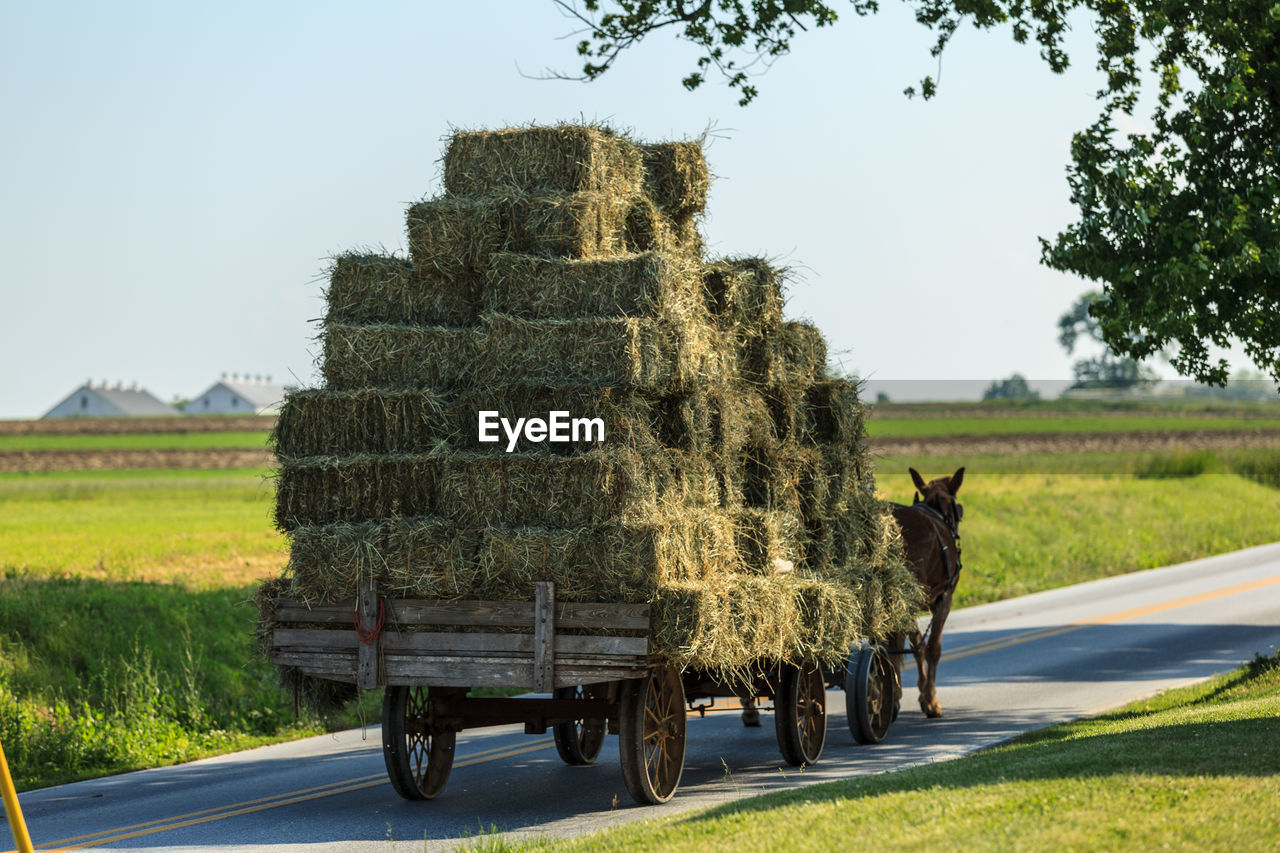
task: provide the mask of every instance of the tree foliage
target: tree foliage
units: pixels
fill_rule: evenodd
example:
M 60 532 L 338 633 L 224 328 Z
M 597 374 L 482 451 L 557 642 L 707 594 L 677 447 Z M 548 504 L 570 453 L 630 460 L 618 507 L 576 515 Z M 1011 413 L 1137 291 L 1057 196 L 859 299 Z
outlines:
M 1275 0 L 909 0 L 917 21 L 937 34 L 931 53 L 939 57 L 962 22 L 984 30 L 1007 27 L 1015 42 L 1037 42 L 1041 56 L 1055 72 L 1069 67 L 1062 41 L 1073 12 L 1093 17 L 1098 68 L 1104 76 L 1098 120 L 1074 136 L 1067 181 L 1080 218 L 1052 240 L 1042 240 L 1042 263 L 1101 283 L 1105 297 L 1092 305 L 1103 339 L 1113 351 L 1139 360 L 1166 349 L 1179 372 L 1216 385 L 1226 381 L 1229 365 L 1210 351 L 1238 340 L 1254 363 L 1280 381 L 1280 38 L 1280 3 Z M 618 0 L 556 0 L 585 26 L 577 49 L 584 62 L 582 78 L 594 79 L 607 71 L 622 52 L 653 32 L 670 28 L 703 52 L 682 84 L 694 90 L 717 70 L 745 106 L 757 97 L 756 74 L 787 53 L 799 32 L 837 23 L 837 3 L 812 0 Z M 1154 86 L 1148 131 L 1120 134 L 1116 116 L 1135 112 L 1144 83 Z M 876 0 L 854 0 L 840 7 L 863 17 L 879 10 Z M 933 97 L 938 83 L 928 75 L 905 93 Z
M 983 393 L 983 400 L 1038 400 L 1040 396 L 1039 392 L 1031 388 L 1023 375 L 1015 372 L 1005 379 L 994 381 Z
M 1073 365 L 1076 388 L 1122 388 L 1141 387 L 1154 383 L 1158 378 L 1153 370 L 1132 357 L 1116 355 L 1104 348 L 1099 355 L 1078 360 Z M 1108 298 L 1098 291 L 1091 291 L 1082 295 L 1059 320 L 1059 343 L 1068 354 L 1072 354 L 1080 337 L 1105 345 L 1102 326 L 1098 318 L 1100 304 Z

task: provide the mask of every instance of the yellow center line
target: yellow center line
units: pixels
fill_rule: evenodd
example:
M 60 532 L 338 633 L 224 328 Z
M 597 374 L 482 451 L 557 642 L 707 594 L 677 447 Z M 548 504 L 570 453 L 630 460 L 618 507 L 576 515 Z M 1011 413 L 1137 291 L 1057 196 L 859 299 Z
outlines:
M 941 657 L 941 661 L 949 661 L 1080 630 L 1092 626 L 1110 624 L 1271 586 L 1280 583 L 1280 574 L 1147 605 L 1074 621 L 1065 625 L 1033 630 L 1003 638 L 998 638 L 962 647 Z
M 101 845 L 275 808 L 386 784 L 386 773 L 379 773 L 294 791 L 206 810 L 47 843 L 38 847 L 41 853 L 60 853 L 66 851 L 87 849 Z M 459 768 L 545 749 L 554 742 L 552 738 L 543 738 L 531 745 L 495 748 L 476 753 L 463 760 L 455 762 L 453 768 Z M 84 839 L 95 839 L 80 844 Z

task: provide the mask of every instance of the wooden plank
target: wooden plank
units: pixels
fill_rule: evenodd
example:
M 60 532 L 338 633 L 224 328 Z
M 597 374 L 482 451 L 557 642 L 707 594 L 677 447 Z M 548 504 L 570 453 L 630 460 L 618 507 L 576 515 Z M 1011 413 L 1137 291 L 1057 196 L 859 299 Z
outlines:
M 341 677 L 345 680 L 355 680 L 357 668 L 357 659 L 355 654 L 342 656 L 331 653 L 301 653 L 284 652 L 271 654 L 272 663 L 284 666 L 296 666 L 307 674 L 325 677 Z
M 525 654 L 532 658 L 534 639 L 533 634 L 453 633 L 425 632 L 389 632 L 384 639 L 384 651 L 389 652 L 430 654 L 489 653 Z
M 346 601 L 329 604 L 322 604 L 309 607 L 299 601 L 288 599 L 280 599 L 274 608 L 274 617 L 277 623 L 309 623 L 324 624 L 329 623 L 350 624 L 355 607 L 355 601 Z
M 532 624 L 535 612 L 535 602 L 443 601 L 400 599 L 388 601 L 388 622 L 401 625 L 437 625 L 522 627 Z M 561 628 L 588 629 L 644 630 L 649 629 L 650 607 L 643 604 L 623 604 L 563 602 L 556 605 L 556 623 Z M 354 601 L 345 601 L 308 607 L 298 600 L 282 599 L 275 608 L 275 619 L 280 623 L 349 624 L 356 605 Z
M 365 638 L 359 639 L 357 684 L 362 690 L 376 688 L 379 684 L 379 666 L 381 637 L 380 606 L 374 581 L 371 575 L 365 574 L 359 578 L 356 611 L 359 615 L 360 624 L 366 633 Z M 373 631 L 373 636 L 369 638 L 368 633 Z
M 355 653 L 360 644 L 356 630 L 326 629 L 316 629 L 276 628 L 273 632 L 273 644 L 274 648 L 307 649 L 325 649 L 344 650 Z
M 566 654 L 644 656 L 648 654 L 648 641 L 646 637 L 611 637 L 556 634 L 556 655 L 557 661 Z M 557 622 L 557 627 L 561 627 Z
M 565 687 L 642 677 L 647 673 L 647 666 L 641 665 L 634 667 L 564 667 L 557 669 L 555 687 Z
M 592 629 L 637 630 L 647 631 L 650 626 L 650 605 L 640 604 L 574 603 L 562 603 L 557 606 L 556 619 L 557 628 Z
M 554 584 L 546 581 L 538 581 L 535 587 L 536 592 L 534 632 L 533 637 L 533 686 L 536 693 L 548 692 L 554 688 L 555 678 L 555 609 Z
M 399 625 L 445 625 L 468 626 L 530 627 L 534 619 L 534 602 L 444 601 L 403 599 L 390 602 L 395 622 Z
M 384 628 L 383 651 L 424 655 L 469 655 L 520 654 L 533 656 L 534 636 L 530 634 L 452 633 L 422 632 L 386 632 Z M 648 639 L 641 637 L 606 637 L 557 634 L 555 638 L 555 657 L 557 664 L 567 656 L 642 657 L 648 652 Z M 278 628 L 273 633 L 273 648 L 282 651 L 340 651 L 355 652 L 361 645 L 355 630 Z

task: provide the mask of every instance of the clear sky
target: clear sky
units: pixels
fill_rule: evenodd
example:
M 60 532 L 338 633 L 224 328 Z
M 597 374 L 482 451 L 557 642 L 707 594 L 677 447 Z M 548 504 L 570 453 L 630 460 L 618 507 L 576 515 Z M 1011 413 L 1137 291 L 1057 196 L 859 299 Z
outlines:
M 579 119 L 604 120 L 648 140 L 691 137 L 715 127 L 707 157 L 716 176 L 703 228 L 711 254 L 763 254 L 795 268 L 787 313 L 819 324 L 839 366 L 876 379 L 990 380 L 1017 371 L 1037 380 L 1069 378 L 1071 361 L 1056 343 L 1056 319 L 1090 284 L 1040 267 L 1038 236 L 1050 237 L 1073 219 L 1064 172 L 1071 134 L 1093 120 L 1098 79 L 1086 21 L 1071 38 L 1073 70 L 1054 76 L 1030 46 L 1016 46 L 1006 33 L 961 29 L 943 60 L 940 95 L 930 102 L 905 99 L 902 89 L 938 67 L 928 54 L 931 37 L 899 2 L 864 20 L 837 3 L 843 19 L 833 28 L 805 33 L 763 79 L 758 101 L 744 110 L 717 79 L 691 94 L 678 84 L 698 54 L 666 33 L 656 34 L 595 84 L 531 79 L 546 67 L 576 71 L 572 25 L 549 0 L 331 3 L 0 2 L 0 418 L 37 417 L 86 379 L 137 381 L 163 399 L 195 396 L 225 371 L 271 375 L 289 384 L 314 384 L 323 272 L 329 256 L 357 247 L 404 248 L 404 207 L 441 191 L 439 164 L 448 130 Z

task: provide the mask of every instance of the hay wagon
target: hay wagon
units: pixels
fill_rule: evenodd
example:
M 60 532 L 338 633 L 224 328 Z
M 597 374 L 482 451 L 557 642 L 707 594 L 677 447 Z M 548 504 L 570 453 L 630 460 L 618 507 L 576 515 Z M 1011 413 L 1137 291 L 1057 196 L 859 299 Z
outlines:
M 675 794 L 684 766 L 687 712 L 705 713 L 720 698 L 768 697 L 774 702 L 778 743 L 784 759 L 793 766 L 813 763 L 821 755 L 826 735 L 826 687 L 844 686 L 851 732 L 863 744 L 881 741 L 895 716 L 897 673 L 881 647 L 864 644 L 854 648 L 844 667 L 762 665 L 751 667 L 737 680 L 727 681 L 711 673 L 651 663 L 649 656 L 650 607 L 638 604 L 556 602 L 553 583 L 537 582 L 535 601 L 438 601 L 380 598 L 371 582 L 364 582 L 355 601 L 310 607 L 289 598 L 275 601 L 271 661 L 314 677 L 356 684 L 364 690 L 383 686 L 382 735 L 385 764 L 394 790 L 408 800 L 432 799 L 443 791 L 452 767 L 456 734 L 466 729 L 520 723 L 530 735 L 552 730 L 558 754 L 569 765 L 591 764 L 600 752 L 606 733 L 619 735 L 621 768 L 629 792 L 638 803 L 665 803 Z M 518 688 L 553 697 L 484 698 L 467 695 L 471 687 Z

